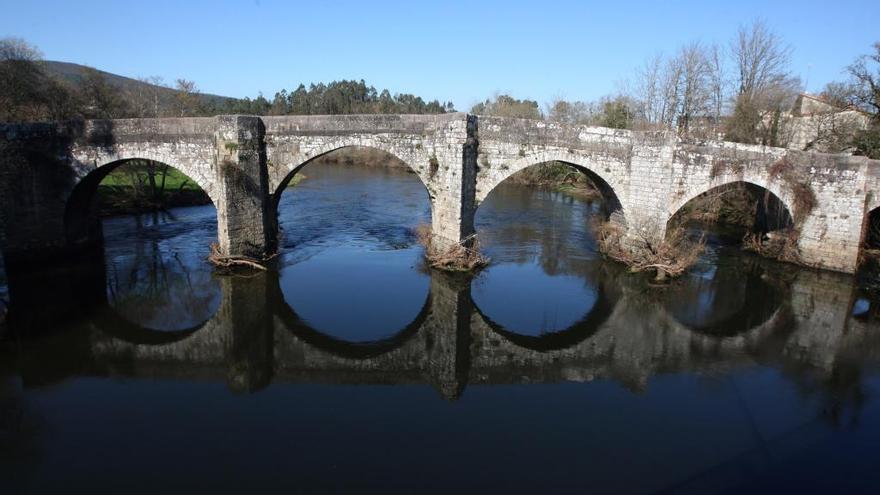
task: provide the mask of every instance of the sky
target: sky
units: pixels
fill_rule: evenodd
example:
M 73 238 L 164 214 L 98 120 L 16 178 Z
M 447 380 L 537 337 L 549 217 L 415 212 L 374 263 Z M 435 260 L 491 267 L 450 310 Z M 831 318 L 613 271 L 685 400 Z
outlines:
M 467 110 L 475 103 L 500 92 L 545 103 L 555 98 L 590 101 L 614 92 L 652 55 L 674 53 L 681 45 L 694 41 L 727 45 L 739 27 L 760 18 L 793 48 L 792 70 L 805 81 L 808 92 L 818 92 L 829 81 L 844 79 L 843 69 L 880 39 L 880 9 L 876 0 L 796 1 L 599 1 L 408 1 L 300 2 L 267 0 L 207 1 L 0 1 L 0 37 L 20 37 L 37 46 L 47 59 L 79 63 L 129 77 L 161 76 L 168 84 L 179 78 L 194 80 L 202 92 L 238 97 L 254 97 L 261 92 L 269 99 L 280 89 L 294 90 L 297 84 L 359 78 L 376 87 L 454 103 L 458 110 Z

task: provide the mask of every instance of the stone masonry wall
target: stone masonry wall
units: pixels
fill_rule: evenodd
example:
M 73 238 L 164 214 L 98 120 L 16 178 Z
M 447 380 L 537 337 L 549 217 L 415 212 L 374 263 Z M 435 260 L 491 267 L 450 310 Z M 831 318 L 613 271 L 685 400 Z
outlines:
M 222 249 L 231 254 L 261 255 L 272 248 L 277 229 L 275 208 L 283 188 L 294 174 L 314 158 L 343 147 L 360 146 L 382 150 L 404 161 L 424 183 L 432 203 L 432 226 L 436 241 L 452 244 L 472 234 L 475 209 L 497 185 L 523 168 L 549 161 L 564 161 L 586 172 L 597 183 L 629 237 L 664 238 L 668 220 L 691 199 L 718 186 L 742 180 L 763 187 L 780 198 L 798 223 L 801 255 L 809 265 L 851 273 L 856 267 L 867 212 L 880 205 L 880 162 L 859 157 L 821 154 L 720 142 L 685 143 L 668 133 L 648 133 L 529 120 L 476 116 L 459 113 L 438 115 L 363 115 L 262 117 L 232 116 L 184 119 L 139 119 L 62 124 L 0 125 L 0 248 L 12 257 L 68 248 L 77 243 L 100 239 L 100 231 L 84 217 L 91 195 L 106 172 L 123 160 L 134 158 L 155 160 L 177 168 L 205 189 L 218 208 L 218 229 Z
M 473 192 L 468 187 L 474 180 L 468 180 L 468 168 L 463 166 L 465 147 L 468 143 L 468 117 L 464 114 L 444 114 L 440 115 L 370 115 L 265 117 L 270 189 L 276 200 L 291 177 L 314 158 L 338 149 L 350 146 L 370 147 L 387 152 L 407 164 L 425 185 L 432 204 L 432 224 L 435 242 L 456 242 L 473 232 L 472 218 Z

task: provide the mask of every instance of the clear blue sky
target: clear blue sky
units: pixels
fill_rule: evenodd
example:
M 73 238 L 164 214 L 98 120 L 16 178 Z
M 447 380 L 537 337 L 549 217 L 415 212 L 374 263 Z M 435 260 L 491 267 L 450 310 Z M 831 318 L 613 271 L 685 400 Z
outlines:
M 294 89 L 298 83 L 323 82 L 344 78 L 365 79 L 369 84 L 396 92 L 411 92 L 429 99 L 452 100 L 460 111 L 497 91 L 545 102 L 556 96 L 587 101 L 615 91 L 617 82 L 626 77 L 648 57 L 658 52 L 669 53 L 690 40 L 727 43 L 740 25 L 761 17 L 794 48 L 793 70 L 807 81 L 809 91 L 818 91 L 828 81 L 842 78 L 842 69 L 880 38 L 880 5 L 876 0 L 796 1 L 603 1 L 599 2 L 551 1 L 381 2 L 377 1 L 331 2 L 311 1 L 300 4 L 280 0 L 198 1 L 0 1 L 0 37 L 17 36 L 37 45 L 48 59 L 80 63 L 129 77 L 162 76 L 168 83 L 179 77 L 195 80 L 202 91 L 231 96 L 255 96 L 260 91 L 270 98 L 280 88 Z

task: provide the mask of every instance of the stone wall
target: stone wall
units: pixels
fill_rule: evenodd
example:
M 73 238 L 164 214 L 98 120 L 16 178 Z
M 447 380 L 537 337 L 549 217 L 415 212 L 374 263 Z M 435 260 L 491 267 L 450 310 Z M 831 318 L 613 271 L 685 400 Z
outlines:
M 586 171 L 597 182 L 607 199 L 617 201 L 629 234 L 660 240 L 665 236 L 667 222 L 688 202 L 716 187 L 735 182 L 748 182 L 767 189 L 779 198 L 797 222 L 795 226 L 800 233 L 799 247 L 803 260 L 811 266 L 851 273 L 856 269 L 866 213 L 880 204 L 878 175 L 880 161 L 846 155 L 833 155 L 723 142 L 688 143 L 669 133 L 646 133 L 528 120 L 478 117 L 479 150 L 476 199 L 479 203 L 501 182 L 523 168 L 548 161 L 561 161 Z
M 435 241 L 453 243 L 473 233 L 473 194 L 469 187 L 473 181 L 469 173 L 471 168 L 463 166 L 465 150 L 469 142 L 469 117 L 461 113 L 436 115 L 369 115 L 265 117 L 267 152 L 270 188 L 276 203 L 286 184 L 296 172 L 316 157 L 346 147 L 368 147 L 384 151 L 406 163 L 420 179 L 425 186 L 432 203 L 432 224 Z
M 212 118 L 93 121 L 77 124 L 0 125 L 0 245 L 8 259 L 36 256 L 100 242 L 100 225 L 91 210 L 94 189 L 107 172 L 122 161 L 134 158 L 155 160 L 176 167 L 205 189 L 217 208 L 219 242 L 224 253 L 261 256 L 274 249 L 277 232 L 277 201 L 290 178 L 311 160 L 344 147 L 365 147 L 385 151 L 407 164 L 422 181 L 431 200 L 434 241 L 452 245 L 473 233 L 475 209 L 499 183 L 526 167 L 550 161 L 566 162 L 588 173 L 606 198 L 612 219 L 625 226 L 628 237 L 663 239 L 668 221 L 688 201 L 719 186 L 742 180 L 763 187 L 779 197 L 797 222 L 802 257 L 810 265 L 845 272 L 855 271 L 867 211 L 880 205 L 880 162 L 858 157 L 822 154 L 720 142 L 687 143 L 668 133 L 648 133 L 530 120 L 475 116 L 460 113 L 438 115 L 366 115 L 265 117 L 223 116 Z

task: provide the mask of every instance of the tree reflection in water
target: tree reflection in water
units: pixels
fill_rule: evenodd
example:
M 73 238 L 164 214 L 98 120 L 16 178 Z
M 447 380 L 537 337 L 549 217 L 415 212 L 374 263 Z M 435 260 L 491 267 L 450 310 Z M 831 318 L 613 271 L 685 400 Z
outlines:
M 201 243 L 201 236 L 176 238 L 161 233 L 172 224 L 185 224 L 174 229 L 186 228 L 186 224 L 201 218 L 177 218 L 173 212 L 165 211 L 131 217 L 131 230 L 122 235 L 118 227 L 109 229 L 115 237 L 107 240 L 107 293 L 109 305 L 124 318 L 143 327 L 170 331 L 189 328 L 212 317 L 219 306 L 220 289 L 210 267 L 203 259 L 207 243 Z

